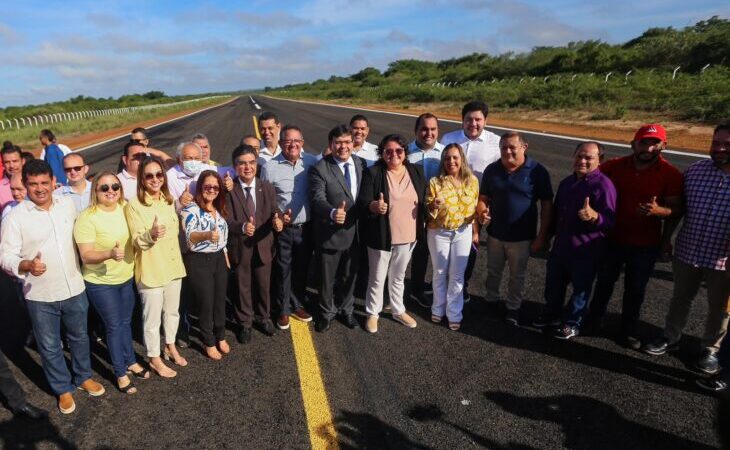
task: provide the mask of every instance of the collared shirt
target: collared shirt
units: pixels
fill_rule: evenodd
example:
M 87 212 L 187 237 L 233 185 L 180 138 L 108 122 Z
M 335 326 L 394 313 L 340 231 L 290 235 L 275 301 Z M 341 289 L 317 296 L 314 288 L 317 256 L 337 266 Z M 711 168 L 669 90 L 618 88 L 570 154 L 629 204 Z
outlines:
M 501 137 L 484 129 L 479 137 L 472 140 L 466 137 L 463 130 L 458 130 L 445 134 L 442 138 L 441 142 L 445 147 L 452 143 L 456 143 L 461 146 L 465 154 L 467 162 L 472 171 L 481 183 L 483 173 L 488 165 L 500 159 L 499 141 Z
M 479 183 L 474 175 L 465 183 L 456 186 L 449 176 L 438 176 L 430 179 L 426 202 L 429 206 L 437 198 L 442 198 L 446 204 L 434 213 L 429 209 L 428 228 L 435 229 L 455 230 L 465 225 L 473 223 L 479 192 Z
M 662 234 L 662 219 L 657 217 L 649 217 L 638 214 L 638 204 L 651 202 L 652 197 L 656 197 L 657 203 L 665 206 L 665 197 L 682 197 L 683 179 L 681 172 L 660 156 L 658 160 L 649 167 L 640 170 L 636 169 L 633 154 L 624 157 L 613 159 L 605 162 L 598 168 L 612 180 L 617 192 L 617 206 L 616 225 L 609 233 L 609 240 L 621 245 L 659 248 Z
M 555 197 L 555 239 L 552 251 L 559 256 L 577 258 L 599 258 L 605 249 L 607 230 L 613 227 L 615 223 L 616 192 L 611 180 L 598 169 L 579 179 L 574 173 L 562 180 Z M 594 222 L 585 222 L 578 217 L 578 211 L 582 209 L 586 198 L 589 198 L 589 206 L 598 213 L 598 219 Z
M 0 180 L 0 212 L 4 209 L 5 205 L 13 201 L 13 199 L 10 187 L 10 179 L 4 175 Z
M 176 209 L 179 211 L 183 206 L 179 204 L 178 200 L 185 190 L 186 187 L 189 187 L 190 193 L 195 196 L 199 174 L 206 170 L 210 170 L 217 171 L 215 167 L 210 166 L 206 164 L 202 164 L 200 172 L 193 176 L 186 175 L 178 163 L 167 171 L 168 184 L 168 188 L 175 201 Z
M 261 140 L 259 153 L 257 163 L 262 166 L 266 164 L 270 160 L 281 153 L 281 148 L 278 144 L 273 154 L 268 148 L 262 140 Z
M 440 172 L 441 156 L 444 146 L 437 141 L 432 149 L 424 150 L 420 149 L 414 139 L 409 145 L 407 151 L 407 157 L 410 163 L 423 166 L 425 178 L 427 182 L 434 177 L 438 176 Z
M 268 181 L 273 185 L 276 191 L 278 208 L 282 213 L 291 208 L 292 216 L 292 224 L 299 225 L 307 222 L 311 219 L 309 196 L 308 175 L 309 169 L 318 161 L 315 156 L 302 152 L 301 156 L 294 165 L 281 154 L 272 159 L 262 168 L 261 179 Z
M 202 209 L 195 202 L 182 209 L 181 215 L 187 244 L 189 251 L 204 253 L 214 253 L 223 250 L 225 251 L 228 238 L 228 225 L 225 219 L 217 212 L 215 216 L 211 213 Z M 203 232 L 212 231 L 216 229 L 219 231 L 219 238 L 217 242 L 206 240 L 201 241 L 196 244 L 191 243 L 190 237 L 193 232 Z
M 137 178 L 131 175 L 124 168 L 117 176 L 122 186 L 124 193 L 124 198 L 129 201 L 137 196 Z
M 73 151 L 69 148 L 69 147 L 64 144 L 62 144 L 56 143 L 56 144 L 61 150 L 64 156 L 67 155 Z M 45 148 L 43 148 L 39 156 L 39 159 L 44 160 L 45 160 Z
M 345 164 L 349 164 L 348 168 L 350 176 L 350 189 L 353 199 L 357 199 L 358 186 L 357 185 L 357 177 L 353 159 L 350 156 L 347 161 L 342 161 L 336 158 L 334 158 L 338 166 L 347 181 L 347 177 L 345 174 Z
M 727 261 L 730 250 L 730 175 L 716 166 L 712 160 L 703 160 L 693 164 L 684 172 L 684 193 L 686 208 L 682 226 L 675 241 L 675 257 L 692 266 L 717 270 L 728 270 Z
M 256 197 L 256 176 L 250 184 L 246 184 L 239 176 L 238 181 L 241 186 L 244 196 L 244 200 L 249 192 L 255 207 L 257 206 Z M 251 189 L 247 192 L 247 188 Z
M 63 196 L 67 196 L 72 199 L 79 213 L 84 210 L 88 207 L 90 202 L 91 188 L 92 183 L 87 180 L 85 182 L 86 184 L 83 192 L 80 194 L 74 191 L 72 187 L 68 185 L 62 186 L 56 189 L 53 193 L 54 195 Z
M 74 203 L 70 198 L 53 196 L 50 209 L 46 211 L 38 207 L 31 201 L 23 201 L 10 212 L 0 228 L 0 265 L 2 269 L 22 280 L 24 297 L 28 300 L 44 302 L 53 302 L 66 300 L 82 293 L 85 287 L 79 264 L 79 260 L 73 237 L 73 228 L 77 213 Z M 46 272 L 37 277 L 29 273 L 20 273 L 18 269 L 21 261 L 34 259 L 40 252 L 42 262 L 46 265 Z
M 513 172 L 509 173 L 500 160 L 489 165 L 484 172 L 481 184 L 480 194 L 489 197 L 490 214 L 492 218 L 487 229 L 490 235 L 499 240 L 509 242 L 517 242 L 535 239 L 538 221 L 537 200 L 552 200 L 553 192 L 549 174 L 546 168 L 530 157 L 526 157 L 524 164 Z
M 353 150 L 353 154 L 364 160 L 365 160 L 367 167 L 370 167 L 377 162 L 380 158 L 377 152 L 377 145 L 370 143 L 366 141 L 359 150 Z
M 6 204 L 4 208 L 3 207 L 0 220 L 0 224 L 7 216 L 11 211 L 21 203 L 14 200 L 10 201 L 12 202 Z

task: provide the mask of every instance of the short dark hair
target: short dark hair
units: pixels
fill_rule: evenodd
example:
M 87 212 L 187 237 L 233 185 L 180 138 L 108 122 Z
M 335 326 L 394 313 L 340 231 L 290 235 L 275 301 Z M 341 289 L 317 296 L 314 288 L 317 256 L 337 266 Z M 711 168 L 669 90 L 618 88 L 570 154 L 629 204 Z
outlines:
M 471 112 L 480 111 L 482 112 L 485 118 L 488 116 L 488 106 L 485 102 L 476 100 L 467 103 L 463 106 L 461 116 L 463 120 L 466 115 Z
M 280 123 L 278 118 L 277 115 L 271 112 L 267 111 L 261 113 L 258 117 L 258 121 L 259 123 L 265 120 L 274 120 L 276 124 Z
M 723 122 L 725 123 L 721 123 L 716 126 L 713 132 L 713 135 L 721 131 L 729 131 L 730 133 L 730 122 Z
M 574 156 L 582 146 L 592 144 L 596 146 L 597 146 L 599 153 L 599 161 L 602 161 L 604 157 L 605 153 L 605 149 L 604 145 L 599 142 L 595 141 L 585 141 L 583 142 L 579 142 L 574 151 Z
M 12 142 L 8 140 L 5 140 L 2 145 L 2 149 L 8 148 L 12 148 L 14 146 Z
M 232 163 L 234 166 L 237 159 L 242 155 L 248 154 L 252 154 L 256 159 L 257 153 L 254 147 L 246 144 L 241 144 L 235 148 L 232 152 Z
M 130 133 L 130 134 L 141 133 L 145 135 L 145 139 L 147 137 L 147 133 L 145 128 L 141 127 L 135 127 Z
M 516 131 L 511 130 L 504 133 L 500 136 L 500 142 L 511 138 L 516 137 L 519 139 L 522 144 L 527 144 L 527 142 L 521 133 Z
M 129 150 L 131 147 L 138 146 L 145 148 L 146 147 L 137 140 L 130 140 L 124 145 L 123 154 L 124 156 L 128 156 Z
M 52 131 L 48 129 L 44 129 L 40 131 L 40 135 L 43 136 L 45 136 L 47 139 L 51 141 L 55 141 L 57 139 L 56 138 Z
M 21 158 L 27 162 L 32 160 L 36 159 L 34 155 L 31 152 L 23 151 L 21 153 Z
M 433 114 L 429 112 L 427 112 L 418 116 L 415 122 L 414 131 L 418 131 L 424 120 L 429 119 L 435 119 L 438 123 L 438 118 Z
M 408 146 L 407 142 L 401 135 L 397 134 L 389 134 L 382 139 L 378 145 L 377 150 L 378 155 L 382 157 L 385 145 L 389 142 L 395 142 L 403 148 L 404 152 L 407 150 Z M 405 158 L 404 164 L 408 164 L 408 158 Z
M 335 139 L 342 136 L 347 135 L 351 135 L 352 133 L 349 127 L 343 124 L 340 124 L 335 127 L 329 131 L 328 136 L 328 143 L 331 143 Z
M 219 190 L 218 194 L 213 201 L 213 206 L 224 218 L 227 217 L 226 205 L 226 195 L 227 195 L 224 183 L 219 174 L 213 170 L 205 170 L 199 174 L 196 184 L 196 193 L 194 196 L 194 200 L 198 206 L 202 207 L 205 203 L 203 196 L 203 184 L 205 179 L 211 177 L 215 178 L 218 182 Z
M 352 116 L 349 123 L 352 128 L 353 123 L 357 121 L 365 121 L 368 126 L 369 126 L 369 122 L 365 115 L 359 114 L 355 114 L 357 115 Z
M 280 133 L 280 138 L 284 138 L 283 137 L 286 132 L 291 130 L 298 131 L 301 136 L 303 137 L 303 132 L 301 128 L 295 125 L 288 124 L 284 126 L 283 126 Z
M 246 145 L 244 144 L 244 140 L 249 139 L 253 139 L 257 141 L 261 140 L 260 139 L 254 135 L 250 134 L 247 134 L 241 138 L 240 144 L 242 145 Z
M 47 174 L 51 179 L 53 176 L 53 172 L 49 164 L 43 160 L 38 159 L 34 159 L 24 164 L 22 170 L 22 181 L 25 185 L 29 176 L 35 176 Z
M 18 152 L 22 158 L 22 151 L 19 147 L 12 145 L 9 147 L 3 147 L 1 151 L 0 150 L 0 155 L 4 155 Z

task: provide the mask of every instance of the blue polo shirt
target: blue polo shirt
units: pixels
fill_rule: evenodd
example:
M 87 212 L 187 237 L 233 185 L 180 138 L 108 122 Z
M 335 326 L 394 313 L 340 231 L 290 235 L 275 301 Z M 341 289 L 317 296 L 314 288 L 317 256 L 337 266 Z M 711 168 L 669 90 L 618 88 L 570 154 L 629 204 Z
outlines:
M 489 165 L 484 171 L 479 194 L 489 197 L 491 221 L 487 229 L 490 235 L 499 240 L 509 242 L 515 242 L 536 239 L 538 219 L 537 204 L 538 200 L 553 200 L 553 191 L 549 174 L 546 168 L 531 158 L 526 156 L 525 164 L 510 175 L 499 160 Z

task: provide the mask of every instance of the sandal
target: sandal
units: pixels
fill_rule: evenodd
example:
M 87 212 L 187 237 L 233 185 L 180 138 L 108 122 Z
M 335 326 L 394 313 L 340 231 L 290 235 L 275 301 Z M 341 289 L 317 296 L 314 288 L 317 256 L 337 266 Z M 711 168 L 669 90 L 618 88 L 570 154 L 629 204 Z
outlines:
M 134 394 L 138 392 L 136 387 L 134 385 L 130 379 L 127 385 L 123 387 L 119 385 L 119 382 L 117 382 L 117 387 L 118 389 L 121 393 L 130 395 Z
M 460 328 L 460 322 L 449 322 L 449 329 L 453 331 L 458 331 Z
M 442 316 L 437 316 L 439 315 L 432 314 L 431 317 L 431 321 L 434 323 L 441 323 L 442 319 Z
M 150 375 L 150 370 L 145 368 L 143 368 L 143 369 L 139 371 L 135 371 L 131 369 L 127 369 L 127 373 L 132 375 L 139 379 L 149 379 Z

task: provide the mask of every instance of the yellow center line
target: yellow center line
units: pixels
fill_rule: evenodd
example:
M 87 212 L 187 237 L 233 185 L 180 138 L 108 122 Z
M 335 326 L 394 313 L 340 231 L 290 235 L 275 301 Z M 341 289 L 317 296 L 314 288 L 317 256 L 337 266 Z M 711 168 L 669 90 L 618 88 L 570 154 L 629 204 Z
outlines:
M 254 115 L 252 116 L 253 122 L 253 126 L 255 134 L 257 138 L 257 139 L 261 140 L 261 136 L 259 130 L 258 123 L 256 115 Z
M 292 319 L 291 324 L 291 333 L 300 382 L 301 389 L 312 450 L 338 450 L 339 447 L 330 409 L 310 328 L 307 324 Z

